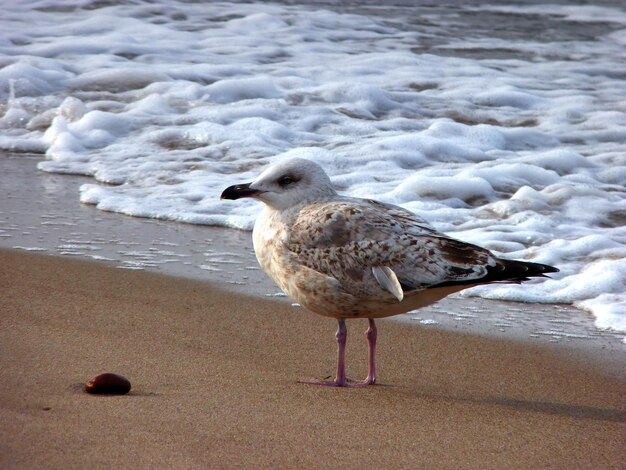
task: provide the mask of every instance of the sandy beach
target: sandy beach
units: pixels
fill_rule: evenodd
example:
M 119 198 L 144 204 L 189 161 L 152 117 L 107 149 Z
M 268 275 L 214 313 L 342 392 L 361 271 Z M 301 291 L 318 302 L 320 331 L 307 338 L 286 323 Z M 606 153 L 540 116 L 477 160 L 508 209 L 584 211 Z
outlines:
M 622 468 L 626 459 L 626 381 L 623 374 L 603 372 L 601 365 L 565 345 L 538 345 L 413 327 L 390 321 L 379 322 L 380 385 L 361 389 L 338 389 L 297 384 L 297 378 L 332 375 L 335 355 L 334 322 L 275 302 L 221 291 L 207 283 L 109 267 L 101 264 L 6 250 L 0 251 L 1 318 L 0 367 L 0 468 L 104 468 L 123 465 L 136 468 L 358 468 L 366 466 L 378 468 Z M 134 386 L 128 396 L 112 397 L 87 395 L 82 389 L 84 382 L 105 370 L 128 376 Z M 349 322 L 348 373 L 358 378 L 365 373 L 365 321 Z
M 36 1 L 13 2 L 0 18 L 3 33 L 0 88 L 0 469 L 78 468 L 200 469 L 621 469 L 626 470 L 626 246 L 623 233 L 626 114 L 624 60 L 626 9 L 618 2 L 428 2 L 397 0 L 230 2 L 156 1 L 106 2 L 88 0 L 70 5 Z M 303 385 L 298 379 L 333 377 L 336 363 L 335 321 L 308 313 L 279 290 L 257 263 L 250 231 L 263 205 L 257 201 L 220 199 L 225 188 L 256 179 L 266 164 L 294 156 L 319 162 L 339 193 L 401 205 L 450 236 L 485 247 L 504 257 L 549 264 L 561 270 L 549 280 L 535 279 L 519 287 L 506 283 L 462 291 L 430 306 L 378 322 L 377 386 L 348 389 Z M 363 379 L 367 363 L 366 320 L 348 321 L 348 376 Z M 133 383 L 129 395 L 96 397 L 85 392 L 85 383 L 102 372 L 120 373 Z

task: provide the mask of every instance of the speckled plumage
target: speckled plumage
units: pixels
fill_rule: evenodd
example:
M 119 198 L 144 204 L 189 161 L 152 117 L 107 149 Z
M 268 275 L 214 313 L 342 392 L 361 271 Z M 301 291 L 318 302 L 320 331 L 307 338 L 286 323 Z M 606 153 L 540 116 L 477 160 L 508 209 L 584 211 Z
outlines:
M 337 318 L 376 318 L 397 314 L 429 304 L 468 285 L 443 287 L 436 292 L 428 291 L 445 282 L 477 280 L 487 275 L 486 266 L 496 266 L 496 258 L 482 248 L 454 240 L 438 232 L 417 216 L 399 207 L 369 200 L 333 195 L 300 204 L 280 212 L 267 207 L 257 220 L 253 235 L 255 250 L 260 264 L 280 288 L 302 305 L 316 313 Z M 395 274 L 404 294 L 401 302 L 378 281 L 371 270 L 376 267 L 390 268 Z
M 332 384 L 344 386 L 350 384 L 345 375 L 344 358 L 346 335 L 345 319 L 367 317 L 371 323 L 367 335 L 370 346 L 370 364 L 368 378 L 360 384 L 373 384 L 375 380 L 375 364 L 376 327 L 373 319 L 406 312 L 431 304 L 450 294 L 475 285 L 496 282 L 522 282 L 531 277 L 558 270 L 550 266 L 522 261 L 500 259 L 486 249 L 451 238 L 437 231 L 421 218 L 399 207 L 372 200 L 341 196 L 336 193 L 329 178 L 319 165 L 303 159 L 292 159 L 270 166 L 253 183 L 231 186 L 223 192 L 222 199 L 253 197 L 264 202 L 265 207 L 255 224 L 253 235 L 254 247 L 260 265 L 282 290 L 303 306 L 316 313 L 338 319 L 339 327 L 337 334 L 339 348 L 337 377 Z

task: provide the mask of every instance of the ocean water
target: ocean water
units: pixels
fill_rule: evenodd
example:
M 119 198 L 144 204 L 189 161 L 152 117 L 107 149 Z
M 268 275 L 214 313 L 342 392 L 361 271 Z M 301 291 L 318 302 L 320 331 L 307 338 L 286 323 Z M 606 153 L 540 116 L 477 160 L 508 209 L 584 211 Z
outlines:
M 41 171 L 92 177 L 78 192 L 66 195 L 103 210 L 133 216 L 250 230 L 261 206 L 253 201 L 219 201 L 219 195 L 226 186 L 251 180 L 268 162 L 291 156 L 313 159 L 324 167 L 341 193 L 398 204 L 430 220 L 437 228 L 457 238 L 485 246 L 503 256 L 557 265 L 562 271 L 545 282 L 482 287 L 465 291 L 463 295 L 532 302 L 570 303 L 593 313 L 598 327 L 626 331 L 626 12 L 619 2 L 588 5 L 499 2 L 493 5 L 407 6 L 354 4 L 344 7 L 255 3 L 211 3 L 187 1 L 128 2 L 28 0 L 0 4 L 0 150 L 6 153 L 42 156 L 38 166 Z

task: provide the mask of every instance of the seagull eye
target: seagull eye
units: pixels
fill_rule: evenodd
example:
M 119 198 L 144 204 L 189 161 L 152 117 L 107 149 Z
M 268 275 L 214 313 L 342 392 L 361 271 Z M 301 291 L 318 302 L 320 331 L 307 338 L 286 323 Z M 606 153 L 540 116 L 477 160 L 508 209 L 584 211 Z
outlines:
M 293 178 L 290 176 L 284 175 L 286 176 L 282 176 L 278 181 L 279 185 L 282 187 L 284 187 L 294 183 L 295 182 L 294 178 Z

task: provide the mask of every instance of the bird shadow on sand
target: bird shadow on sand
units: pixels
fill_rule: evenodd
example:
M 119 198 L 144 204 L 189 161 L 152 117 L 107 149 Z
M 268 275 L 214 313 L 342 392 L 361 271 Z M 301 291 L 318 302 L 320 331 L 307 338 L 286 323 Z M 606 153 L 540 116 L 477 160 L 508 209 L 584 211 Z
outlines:
M 605 408 L 583 405 L 551 402 L 538 400 L 528 400 L 504 397 L 463 397 L 448 395 L 424 394 L 423 397 L 430 399 L 443 399 L 461 403 L 496 406 L 519 410 L 528 411 L 578 419 L 588 419 L 602 421 L 621 423 L 626 423 L 626 410 L 611 408 Z
M 526 411 L 579 419 L 588 419 L 609 422 L 626 423 L 626 410 L 621 409 L 609 408 L 534 400 L 528 400 L 503 397 L 479 397 L 446 395 L 434 392 L 430 393 L 418 393 L 415 398 L 431 401 L 439 401 L 443 400 L 458 403 L 504 407 L 515 410 Z M 339 390 L 352 390 L 357 389 L 367 391 L 398 388 L 396 385 L 377 382 L 375 385 L 350 387 L 327 387 Z M 302 384 L 315 387 L 316 385 Z M 325 377 L 327 381 L 331 377 Z

